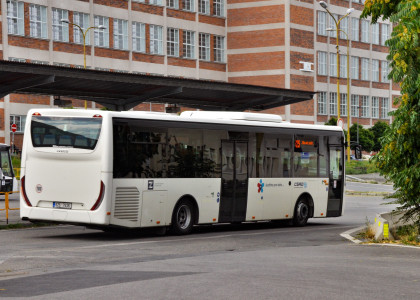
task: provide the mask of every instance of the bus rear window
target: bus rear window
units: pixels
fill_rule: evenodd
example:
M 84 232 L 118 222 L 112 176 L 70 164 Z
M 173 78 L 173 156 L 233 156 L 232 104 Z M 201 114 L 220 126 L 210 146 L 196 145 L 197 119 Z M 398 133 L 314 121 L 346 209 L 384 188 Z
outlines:
M 37 116 L 33 116 L 31 124 L 31 136 L 33 147 L 62 147 L 88 149 L 93 150 L 97 143 L 101 128 L 102 119 L 100 118 L 55 117 Z

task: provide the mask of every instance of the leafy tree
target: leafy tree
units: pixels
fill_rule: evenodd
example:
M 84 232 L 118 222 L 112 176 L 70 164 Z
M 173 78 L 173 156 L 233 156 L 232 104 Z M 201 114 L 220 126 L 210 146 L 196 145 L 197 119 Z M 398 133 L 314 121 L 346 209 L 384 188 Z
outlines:
M 364 10 L 361 17 L 371 16 L 372 23 L 376 23 L 379 18 L 388 19 L 395 24 L 391 37 L 386 43 L 390 52 L 387 58 L 391 61 L 390 65 L 392 69 L 389 76 L 395 82 L 400 83 L 402 96 L 396 100 L 394 104 L 398 105 L 398 109 L 391 113 L 393 121 L 381 141 L 382 147 L 381 151 L 376 155 L 374 159 L 381 173 L 388 179 L 392 180 L 394 187 L 397 191 L 392 197 L 396 199 L 393 203 L 399 204 L 399 210 L 404 211 L 405 220 L 413 216 L 420 226 L 420 112 L 420 47 L 419 43 L 420 27 L 420 0 L 366 0 Z
M 373 127 L 369 128 L 369 132 L 370 131 L 373 133 L 374 137 L 373 141 L 374 143 L 372 150 L 378 152 L 376 151 L 380 151 L 382 147 L 380 141 L 380 140 L 384 135 L 384 134 L 389 127 L 388 123 L 381 121 L 376 122 Z
M 363 128 L 363 126 L 359 124 L 355 123 L 350 128 L 350 138 L 352 142 L 356 142 L 357 140 L 357 127 L 359 127 L 359 143 L 362 147 L 362 150 L 369 152 L 373 150 L 374 142 L 374 136 L 372 132 L 370 130 Z M 351 147 L 353 150 L 356 143 L 352 143 L 352 147 Z
M 325 124 L 325 125 L 336 126 L 337 124 L 337 119 L 335 117 L 331 117 Z

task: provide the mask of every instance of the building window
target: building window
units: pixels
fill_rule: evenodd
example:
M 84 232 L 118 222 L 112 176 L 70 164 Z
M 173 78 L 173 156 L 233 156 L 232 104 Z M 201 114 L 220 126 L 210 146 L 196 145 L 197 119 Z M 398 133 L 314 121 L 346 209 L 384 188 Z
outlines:
M 44 38 L 44 39 L 48 37 L 47 32 L 47 8 L 44 6 L 34 4 L 30 4 L 29 8 L 30 20 L 30 35 L 31 37 L 40 38 Z
M 361 80 L 369 80 L 369 59 L 367 58 L 361 58 Z
M 372 43 L 378 45 L 379 45 L 380 41 L 379 27 L 379 23 L 376 23 L 371 25 L 372 39 Z
M 26 59 L 25 58 L 21 58 L 9 57 L 8 59 L 9 61 L 20 62 L 26 63 Z
M 14 1 L 8 1 L 7 4 L 7 13 L 8 29 L 8 33 L 11 34 L 20 35 L 24 35 L 24 3 L 19 1 L 20 2 Z
M 24 131 L 26 120 L 26 116 L 22 115 L 10 115 L 10 124 L 16 124 L 17 126 L 16 132 L 19 133 L 23 133 Z
M 114 19 L 113 37 L 114 39 L 114 47 L 115 49 L 124 50 L 128 50 L 128 20 Z
M 194 11 L 194 0 L 182 0 L 182 9 L 188 11 Z
M 69 24 L 64 22 L 61 22 L 62 19 L 68 20 L 68 11 L 66 10 L 58 9 L 54 8 L 52 9 L 53 21 L 52 27 L 53 33 L 53 40 L 55 41 L 68 42 L 69 40 Z
M 90 26 L 89 14 L 78 12 L 74 12 L 73 15 L 73 23 L 81 27 L 83 32 L 87 32 L 86 31 Z M 81 31 L 77 26 L 73 26 L 73 35 L 74 43 L 79 44 L 83 44 L 83 35 Z M 86 45 L 90 45 L 90 35 L 88 32 L 85 37 L 85 43 Z
M 388 119 L 389 107 L 389 98 L 382 98 L 382 102 L 381 105 L 382 103 L 381 112 L 381 118 L 384 119 Z
M 177 0 L 167 0 L 166 3 L 167 7 L 170 8 L 178 9 L 179 7 L 179 1 Z
M 354 57 L 351 57 L 351 79 L 355 79 L 358 80 L 359 78 L 359 59 L 360 58 L 352 56 Z
M 381 24 L 382 33 L 381 34 L 381 45 L 384 45 L 385 47 L 385 43 L 389 38 L 389 24 Z
M 213 14 L 216 16 L 223 17 L 224 15 L 224 0 L 213 0 Z
M 369 21 L 364 19 L 362 20 L 361 21 L 361 42 L 368 43 L 369 43 Z
M 198 0 L 198 12 L 204 14 L 210 14 L 210 1 L 208 0 Z
M 343 116 L 347 116 L 347 94 L 343 93 L 340 93 L 340 115 Z
M 133 51 L 140 52 L 145 52 L 146 50 L 145 26 L 145 24 L 137 22 L 132 22 L 132 37 Z
M 351 34 L 348 31 L 348 17 L 345 17 L 347 18 L 343 18 L 340 22 L 340 24 L 339 26 L 341 30 L 340 33 L 340 38 L 343 39 L 347 40 L 347 38 L 346 34 Z M 351 37 L 349 36 L 348 36 L 349 38 Z
M 318 52 L 318 75 L 328 75 L 327 70 L 327 53 L 325 52 Z
M 163 4 L 162 0 L 149 0 L 149 4 L 162 6 L 162 2 Z
M 347 55 L 340 55 L 340 77 L 343 78 L 347 78 Z
M 333 53 L 330 53 L 330 73 L 329 71 L 330 76 L 335 77 L 337 77 L 337 54 Z
M 132 2 L 145 3 L 145 0 L 132 0 Z
M 163 27 L 158 25 L 150 25 L 150 53 L 153 54 L 163 54 Z
M 330 115 L 337 115 L 337 93 L 334 93 L 330 92 L 330 99 L 329 103 L 330 111 Z
M 377 82 L 379 82 L 379 60 L 373 59 L 372 62 L 372 81 Z
M 379 116 L 379 97 L 372 97 L 372 118 L 378 118 Z
M 317 94 L 318 102 L 318 114 L 321 115 L 326 115 L 327 113 L 327 93 L 325 92 L 321 92 Z
M 388 61 L 382 61 L 381 64 L 381 82 L 388 83 L 389 83 L 388 75 L 389 73 L 389 65 Z
M 108 17 L 99 16 L 95 16 L 94 19 L 94 26 L 96 27 L 94 30 L 94 34 L 95 46 L 101 47 L 105 47 L 105 48 L 109 47 L 109 21 Z M 106 28 L 104 29 L 98 29 L 99 26 L 103 26 Z
M 339 15 L 333 13 L 331 17 L 330 14 L 328 19 L 329 21 L 329 28 L 335 29 L 329 32 L 329 36 L 335 38 L 337 37 L 336 24 L 333 18 L 334 16 L 335 20 L 337 20 L 339 19 Z
M 214 36 L 214 61 L 217 62 L 223 62 L 225 61 L 224 54 L 225 53 L 224 46 L 224 37 L 220 36 Z
M 352 25 L 351 26 L 351 37 L 353 41 L 359 41 L 359 18 L 351 18 Z
M 318 35 L 326 36 L 327 35 L 326 28 L 327 13 L 323 11 L 318 11 Z
M 199 59 L 202 60 L 206 61 L 210 61 L 210 34 L 202 33 L 200 33 L 199 36 Z
M 192 59 L 195 58 L 195 32 L 191 31 L 184 30 L 183 33 L 183 57 Z
M 369 96 L 362 96 L 361 103 L 362 101 L 361 109 L 362 109 L 361 113 L 361 117 L 368 118 L 369 116 Z
M 351 116 L 354 117 L 359 117 L 359 95 L 351 95 Z
M 167 30 L 167 55 L 170 56 L 174 56 L 178 57 L 179 55 L 179 29 L 169 28 Z

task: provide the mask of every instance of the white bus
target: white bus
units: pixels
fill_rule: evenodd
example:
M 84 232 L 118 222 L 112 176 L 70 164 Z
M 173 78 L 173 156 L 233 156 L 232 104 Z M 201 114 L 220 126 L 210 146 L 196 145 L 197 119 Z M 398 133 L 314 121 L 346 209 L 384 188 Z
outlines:
M 177 235 L 190 233 L 194 224 L 206 224 L 250 222 L 290 219 L 296 226 L 304 226 L 309 218 L 339 217 L 342 213 L 344 182 L 344 134 L 340 127 L 296 124 L 281 121 L 281 117 L 267 114 L 193 111 L 183 112 L 180 116 L 149 112 L 123 112 L 52 109 L 29 110 L 23 144 L 21 172 L 21 218 L 25 220 L 78 224 L 93 227 L 122 227 L 135 228 L 169 226 Z

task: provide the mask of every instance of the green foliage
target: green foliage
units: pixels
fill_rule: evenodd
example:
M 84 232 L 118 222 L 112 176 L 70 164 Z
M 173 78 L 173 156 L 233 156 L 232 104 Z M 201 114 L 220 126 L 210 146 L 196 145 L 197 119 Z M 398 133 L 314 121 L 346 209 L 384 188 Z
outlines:
M 374 137 L 374 141 L 373 139 L 374 145 L 372 149 L 372 150 L 376 152 L 380 150 L 381 150 L 382 146 L 381 145 L 380 140 L 384 135 L 385 132 L 389 127 L 388 123 L 382 121 L 378 121 L 380 122 L 375 123 L 373 127 L 369 128 L 368 130 L 373 133 Z
M 337 124 L 337 119 L 333 117 L 332 117 L 324 124 L 327 125 L 332 126 L 336 126 Z
M 420 0 L 366 0 L 362 17 L 372 16 L 372 22 L 376 22 L 381 17 L 385 19 L 389 18 L 395 25 L 391 37 L 386 43 L 390 50 L 388 58 L 391 62 L 391 71 L 389 77 L 400 84 L 402 97 L 398 98 L 394 104 L 398 105 L 398 109 L 390 114 L 393 118 L 393 122 L 385 132 L 384 136 L 381 140 L 382 150 L 373 158 L 383 175 L 394 183 L 394 187 L 397 191 L 393 196 L 396 200 L 392 202 L 400 205 L 399 210 L 404 211 L 404 219 L 414 217 L 420 225 L 420 111 Z
M 359 124 L 355 123 L 350 128 L 350 140 L 356 142 L 357 140 L 357 126 L 359 129 L 359 143 L 362 147 L 362 150 L 365 151 L 369 152 L 373 150 L 374 142 L 374 134 L 370 131 L 367 129 L 363 128 L 363 126 Z M 353 145 L 352 149 L 354 149 L 355 143 L 352 143 Z
M 346 174 L 351 175 L 366 174 L 375 173 L 379 172 L 375 164 L 367 160 L 352 160 L 349 162 L 346 161 Z
M 408 225 L 397 228 L 396 237 L 397 238 L 404 244 L 409 245 L 419 245 L 420 241 L 419 235 L 420 233 L 419 226 L 417 225 Z

